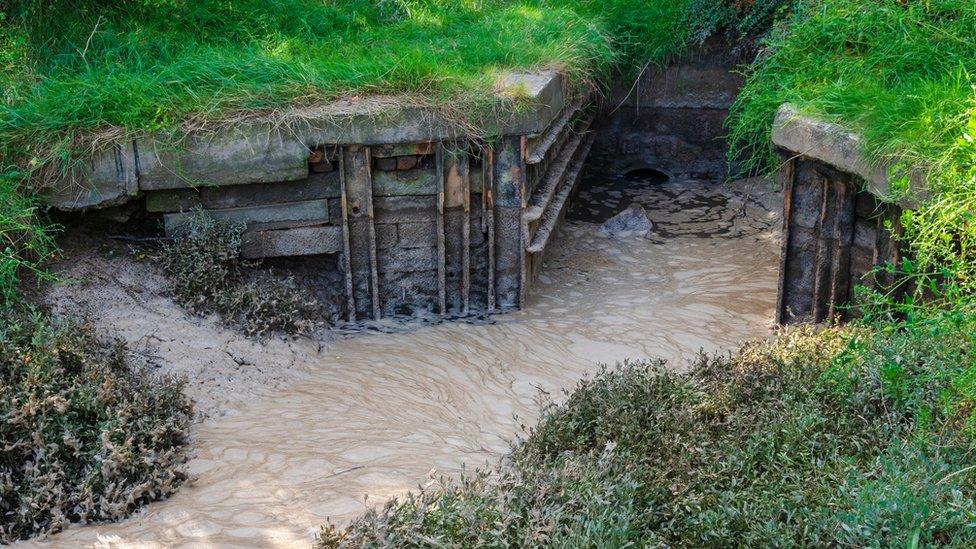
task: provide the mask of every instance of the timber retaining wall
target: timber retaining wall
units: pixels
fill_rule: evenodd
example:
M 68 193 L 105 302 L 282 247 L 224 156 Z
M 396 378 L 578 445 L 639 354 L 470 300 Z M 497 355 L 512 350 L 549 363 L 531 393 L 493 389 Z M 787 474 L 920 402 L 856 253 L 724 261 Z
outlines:
M 432 112 L 402 107 L 379 99 L 340 103 L 292 113 L 288 121 L 250 120 L 211 133 L 190 135 L 178 149 L 156 147 L 151 138 L 114 143 L 78 169 L 71 180 L 49 198 L 56 208 L 74 210 L 112 206 L 135 199 L 144 200 L 146 211 L 161 215 L 167 235 L 176 236 L 199 209 L 221 222 L 245 227 L 241 253 L 247 258 L 338 254 L 345 281 L 344 295 L 350 321 L 412 313 L 420 309 L 451 315 L 521 307 L 539 271 L 546 248 L 565 211 L 592 140 L 593 109 L 587 97 L 570 97 L 558 72 L 509 76 L 503 84 L 529 96 L 528 107 L 517 110 L 493 131 L 499 136 L 486 142 L 469 140 Z

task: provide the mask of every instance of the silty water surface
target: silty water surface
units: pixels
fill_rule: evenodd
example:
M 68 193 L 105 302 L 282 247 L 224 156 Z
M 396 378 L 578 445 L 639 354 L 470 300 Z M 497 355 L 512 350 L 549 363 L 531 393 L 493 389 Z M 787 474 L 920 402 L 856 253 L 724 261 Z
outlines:
M 669 182 L 589 178 L 549 254 L 544 270 L 525 311 L 496 317 L 488 323 L 448 323 L 380 334 L 362 334 L 344 338 L 324 350 L 316 362 L 303 365 L 308 375 L 284 390 L 255 390 L 253 399 L 233 413 L 207 420 L 194 431 L 196 456 L 189 465 L 197 481 L 133 517 L 115 524 L 74 526 L 39 545 L 66 547 L 262 546 L 307 547 L 319 525 L 329 519 L 346 523 L 370 507 L 443 475 L 497 460 L 522 423 L 530 424 L 538 414 L 540 390 L 556 395 L 602 364 L 633 358 L 664 357 L 680 369 L 700 350 L 732 349 L 744 339 L 766 335 L 771 328 L 777 275 L 777 205 L 766 181 L 731 186 L 699 181 Z M 643 204 L 656 227 L 650 238 L 612 239 L 599 234 L 599 223 L 634 202 Z

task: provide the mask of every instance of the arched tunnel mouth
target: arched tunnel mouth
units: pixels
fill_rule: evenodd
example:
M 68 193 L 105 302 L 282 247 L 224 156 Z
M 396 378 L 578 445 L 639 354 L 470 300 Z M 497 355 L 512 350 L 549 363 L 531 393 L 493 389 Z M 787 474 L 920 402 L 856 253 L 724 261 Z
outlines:
M 624 173 L 624 179 L 635 182 L 652 185 L 657 185 L 667 183 L 672 177 L 656 168 L 640 168 L 632 169 Z

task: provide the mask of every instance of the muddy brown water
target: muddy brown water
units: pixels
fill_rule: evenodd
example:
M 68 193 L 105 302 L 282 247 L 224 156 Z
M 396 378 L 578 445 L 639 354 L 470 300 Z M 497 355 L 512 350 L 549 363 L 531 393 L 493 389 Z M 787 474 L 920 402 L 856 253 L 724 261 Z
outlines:
M 188 465 L 196 480 L 170 497 L 119 523 L 71 527 L 61 534 L 20 546 L 71 547 L 307 547 L 326 518 L 345 524 L 372 506 L 437 478 L 499 459 L 522 423 L 531 424 L 538 412 L 540 391 L 557 394 L 603 363 L 662 356 L 681 369 L 697 351 L 731 349 L 743 340 L 770 333 L 778 265 L 776 198 L 763 180 L 733 187 L 706 182 L 637 183 L 620 180 L 590 181 L 582 192 L 549 257 L 526 310 L 479 323 L 448 323 L 344 337 L 297 362 L 298 376 L 272 387 L 234 385 L 236 404 L 194 427 L 195 457 Z M 635 201 L 645 205 L 656 229 L 651 238 L 612 239 L 599 234 L 597 222 Z

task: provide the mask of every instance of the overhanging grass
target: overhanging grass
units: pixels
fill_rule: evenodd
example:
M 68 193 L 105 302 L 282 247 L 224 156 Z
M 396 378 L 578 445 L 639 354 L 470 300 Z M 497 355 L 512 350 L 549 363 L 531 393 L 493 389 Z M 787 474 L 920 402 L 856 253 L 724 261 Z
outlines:
M 132 131 L 173 130 L 188 117 L 215 118 L 237 110 L 273 108 L 292 103 L 326 101 L 340 95 L 425 93 L 437 104 L 475 102 L 491 93 L 492 83 L 500 72 L 553 66 L 566 72 L 576 84 L 592 80 L 623 57 L 662 57 L 675 51 L 687 37 L 677 29 L 683 3 L 660 2 L 647 5 L 636 0 L 585 2 L 526 0 L 473 1 L 469 0 L 394 1 L 390 0 L 257 0 L 184 2 L 139 0 L 117 2 L 24 2 L 8 9 L 8 21 L 0 41 L 6 51 L 0 59 L 0 77 L 6 101 L 0 106 L 0 136 L 6 154 L 40 156 L 45 148 L 69 143 L 79 134 L 116 126 Z
M 752 66 L 745 86 L 738 98 L 729 121 L 731 140 L 753 153 L 747 167 L 759 171 L 776 167 L 770 140 L 771 123 L 777 108 L 786 101 L 806 112 L 841 124 L 863 135 L 867 154 L 894 167 L 896 171 L 909 167 L 923 170 L 932 199 L 902 219 L 914 261 L 905 264 L 907 274 L 920 280 L 918 287 L 943 293 L 937 286 L 960 285 L 947 293 L 956 296 L 932 302 L 938 306 L 960 306 L 959 299 L 970 300 L 976 293 L 976 225 L 972 206 L 976 205 L 976 52 L 976 4 L 970 0 L 930 0 L 910 3 L 896 0 L 818 0 L 804 3 L 782 30 L 768 38 L 764 53 Z M 908 192 L 907 176 L 894 181 L 895 193 Z M 918 304 L 910 302 L 909 315 Z

